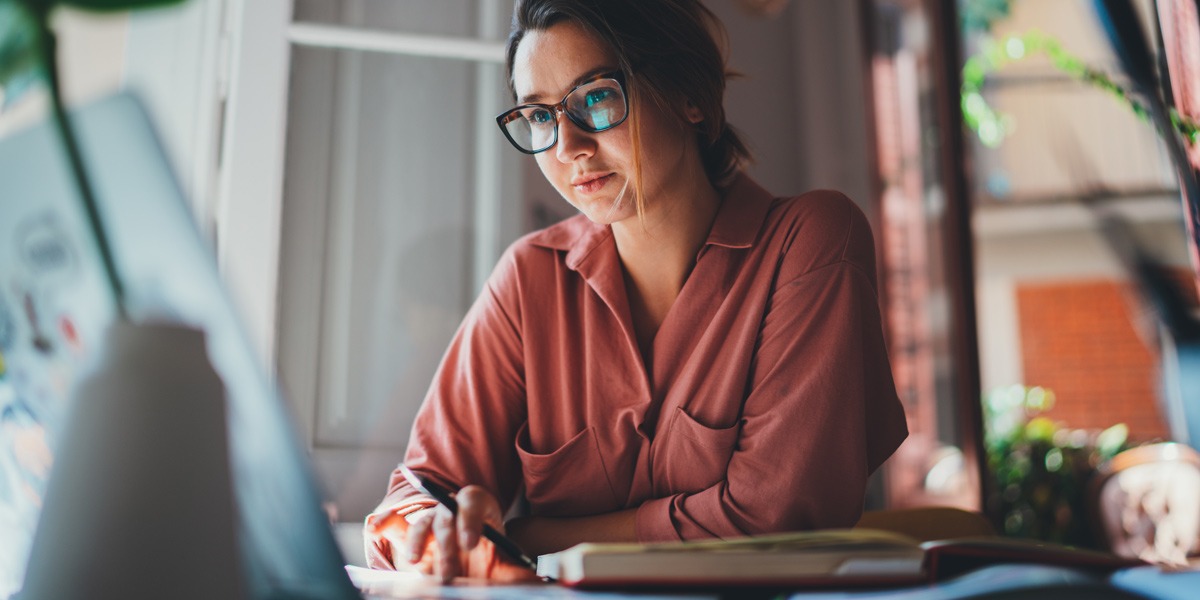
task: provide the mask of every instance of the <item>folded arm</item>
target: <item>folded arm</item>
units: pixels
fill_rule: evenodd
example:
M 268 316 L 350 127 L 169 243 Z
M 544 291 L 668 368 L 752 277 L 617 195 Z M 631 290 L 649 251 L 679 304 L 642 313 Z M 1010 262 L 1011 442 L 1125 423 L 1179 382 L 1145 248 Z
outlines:
M 853 526 L 861 514 L 867 478 L 907 435 L 903 411 L 897 398 L 885 350 L 872 273 L 856 263 L 841 261 L 803 275 L 777 288 L 764 324 L 751 375 L 751 388 L 743 409 L 740 434 L 725 479 L 702 491 L 648 500 L 636 512 L 636 532 L 639 540 L 654 541 L 725 537 L 794 530 Z

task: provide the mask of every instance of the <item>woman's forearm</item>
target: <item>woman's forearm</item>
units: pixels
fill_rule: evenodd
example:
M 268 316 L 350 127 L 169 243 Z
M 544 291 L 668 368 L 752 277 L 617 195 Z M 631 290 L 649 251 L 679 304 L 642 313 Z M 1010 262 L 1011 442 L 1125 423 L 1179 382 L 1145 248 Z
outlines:
M 506 523 L 507 533 L 529 554 L 535 556 L 559 551 L 584 542 L 636 542 L 635 517 L 636 508 L 585 517 L 554 518 L 550 517 L 523 517 L 514 519 Z

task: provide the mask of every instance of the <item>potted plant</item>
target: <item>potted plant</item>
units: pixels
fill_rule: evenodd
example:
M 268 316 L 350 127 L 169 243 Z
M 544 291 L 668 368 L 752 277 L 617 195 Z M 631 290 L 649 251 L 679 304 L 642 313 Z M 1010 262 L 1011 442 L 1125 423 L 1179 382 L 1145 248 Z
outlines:
M 988 501 L 990 514 L 999 516 L 997 530 L 1008 536 L 1033 539 L 1081 547 L 1096 547 L 1087 511 L 1088 485 L 1098 466 L 1127 447 L 1128 427 L 1119 423 L 1099 433 L 1068 428 L 1044 415 L 1054 404 L 1055 394 L 1046 388 L 1015 385 L 990 391 L 984 402 L 986 418 L 985 444 L 988 465 L 995 482 Z

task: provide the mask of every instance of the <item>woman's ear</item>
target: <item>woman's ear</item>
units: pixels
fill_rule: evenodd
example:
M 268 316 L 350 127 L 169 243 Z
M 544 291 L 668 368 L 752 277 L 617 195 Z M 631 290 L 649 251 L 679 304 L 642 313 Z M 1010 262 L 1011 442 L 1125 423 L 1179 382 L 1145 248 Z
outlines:
M 700 108 L 694 105 L 691 101 L 687 101 L 685 106 L 684 115 L 690 124 L 697 124 L 704 121 L 704 116 Z

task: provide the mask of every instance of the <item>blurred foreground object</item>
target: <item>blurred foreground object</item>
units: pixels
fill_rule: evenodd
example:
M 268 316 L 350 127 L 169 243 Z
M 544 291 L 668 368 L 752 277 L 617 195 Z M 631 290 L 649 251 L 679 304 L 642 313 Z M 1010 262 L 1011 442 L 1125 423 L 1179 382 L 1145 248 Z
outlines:
M 245 595 L 236 530 L 228 445 L 224 386 L 208 359 L 204 332 L 178 325 L 136 325 L 116 321 L 107 332 L 102 362 L 78 387 L 51 478 L 31 553 L 22 598 L 241 598 Z
M 85 210 L 103 262 L 107 279 L 122 318 L 127 317 L 124 287 L 113 261 L 111 246 L 104 233 L 105 229 L 97 207 L 94 188 L 80 152 L 77 136 L 63 100 L 57 62 L 57 37 L 51 25 L 51 16 L 58 7 L 70 7 L 93 11 L 112 12 L 178 4 L 184 0 L 0 0 L 0 61 L 0 108 L 14 101 L 38 79 L 44 79 L 49 92 L 54 120 L 70 166 L 72 178 Z
M 1169 94 L 1170 87 L 1156 67 L 1158 61 L 1146 39 L 1142 22 L 1131 0 L 1094 0 L 1094 7 L 1114 52 L 1118 57 L 1127 76 L 1132 80 L 1135 90 L 1145 101 L 1153 121 L 1165 145 L 1180 181 L 1184 219 L 1189 234 L 1188 239 L 1195 286 L 1200 290 L 1200 179 L 1188 158 L 1187 145 L 1173 123 Z M 1182 77 L 1200 77 L 1200 73 L 1191 73 Z
M 1200 550 L 1200 453 L 1187 446 L 1176 443 L 1159 443 L 1135 448 L 1122 452 L 1103 464 L 1092 484 L 1093 520 L 1099 537 L 1116 555 L 1171 565 L 1182 565 Z

